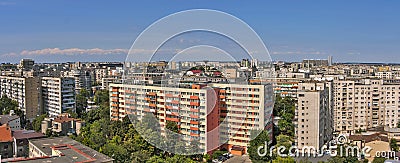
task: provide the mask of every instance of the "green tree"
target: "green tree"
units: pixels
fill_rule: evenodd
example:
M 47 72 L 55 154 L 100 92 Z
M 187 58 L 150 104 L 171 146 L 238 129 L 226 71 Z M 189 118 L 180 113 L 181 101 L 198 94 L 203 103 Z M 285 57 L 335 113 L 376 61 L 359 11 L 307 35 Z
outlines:
M 1 114 L 10 114 L 8 113 L 12 110 L 16 111 L 18 109 L 19 111 L 18 106 L 18 102 L 15 101 L 11 99 L 6 96 L 2 96 L 0 99 L 0 108 Z
M 109 120 L 110 118 L 110 113 L 109 106 L 100 105 L 98 109 L 92 110 L 86 113 L 82 118 L 88 123 L 92 123 L 96 121 L 101 119 L 105 119 Z
M 100 148 L 100 152 L 107 155 L 107 156 L 111 156 L 117 162 L 130 162 L 130 155 L 126 149 L 120 145 L 119 145 L 115 143 L 107 143 L 102 147 Z
M 37 117 L 33 120 L 32 125 L 33 129 L 38 132 L 41 131 L 41 123 L 47 116 L 47 114 L 43 114 Z
M 192 160 L 186 156 L 180 155 L 175 155 L 172 157 L 167 157 L 165 162 L 168 163 L 184 163 L 182 162 L 187 163 L 192 163 L 196 162 Z
M 179 133 L 179 129 L 177 123 L 172 121 L 167 121 L 166 124 L 166 129 L 167 129 L 173 132 L 178 133 Z
M 295 163 L 296 162 L 293 158 L 289 157 L 284 158 L 280 157 L 275 158 L 277 159 L 272 160 L 272 163 Z
M 79 93 L 76 96 L 76 112 L 78 116 L 78 117 L 82 117 L 83 111 L 84 113 L 88 105 L 87 101 L 90 96 L 90 92 L 85 89 L 81 89 Z
M 78 140 L 79 142 L 79 140 L 84 144 L 96 150 L 99 150 L 106 142 L 109 136 L 110 129 L 109 128 L 110 121 L 108 120 L 102 119 L 97 121 L 96 121 L 82 128 Z
M 210 162 L 211 160 L 211 155 L 207 154 L 204 154 L 203 156 L 203 160 L 207 162 Z
M 100 90 L 96 91 L 96 92 L 94 96 L 94 101 L 97 105 L 106 104 L 108 107 L 109 99 L 110 101 L 109 96 L 109 91 L 107 90 Z
M 295 112 L 295 100 L 289 97 L 286 97 L 282 98 L 281 96 L 277 95 L 275 99 L 274 108 L 273 112 L 274 116 L 282 118 L 279 121 L 277 128 L 277 134 L 282 134 L 287 135 L 291 137 L 294 137 L 294 124 L 292 123 L 294 118 Z
M 254 138 L 250 141 L 248 149 L 248 153 L 252 162 L 266 162 L 271 161 L 271 157 L 269 153 L 269 147 L 267 146 L 266 150 L 265 148 L 266 144 L 270 143 L 269 142 L 269 135 L 267 131 L 265 130 L 261 131 L 251 131 L 251 137 Z M 266 156 L 260 156 L 258 150 L 258 149 L 260 146 L 264 147 L 263 150 L 259 151 L 262 153 L 266 152 Z
M 164 163 L 165 162 L 165 158 L 164 160 L 161 156 L 157 155 L 154 155 L 156 156 L 152 156 L 148 161 L 147 159 L 146 163 Z
M 386 160 L 386 158 L 380 157 L 375 157 L 372 162 L 373 163 L 384 163 Z
M 290 137 L 286 135 L 280 134 L 280 135 L 276 137 L 277 145 L 275 146 L 279 147 L 283 146 L 287 149 L 282 153 L 287 154 L 288 154 L 289 150 L 292 145 L 292 141 L 293 142 L 291 138 Z
M 391 139 L 390 140 L 390 147 L 392 151 L 398 152 L 399 150 L 398 143 L 397 145 L 397 140 L 393 138 Z
M 6 96 L 2 96 L 0 99 L 0 115 L 3 114 L 10 114 L 10 111 L 13 110 L 15 115 L 19 116 L 20 118 L 20 125 L 24 127 L 25 127 L 26 123 L 26 119 L 25 118 L 24 113 L 18 106 L 18 102 L 9 98 Z

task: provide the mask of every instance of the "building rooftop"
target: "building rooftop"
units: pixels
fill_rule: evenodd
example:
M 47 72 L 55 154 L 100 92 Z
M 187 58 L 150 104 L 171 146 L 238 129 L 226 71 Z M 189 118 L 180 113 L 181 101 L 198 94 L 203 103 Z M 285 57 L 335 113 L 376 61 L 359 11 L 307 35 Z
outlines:
M 45 158 L 47 163 L 49 161 L 54 162 L 109 162 L 113 161 L 113 159 L 90 148 L 68 137 L 57 137 L 55 138 L 44 138 L 40 139 L 30 140 L 30 143 L 38 148 L 49 157 L 43 158 L 38 158 L 35 160 L 30 160 L 26 162 L 43 162 Z M 59 155 L 56 157 L 52 156 L 53 151 L 59 151 Z M 19 161 L 24 161 L 23 159 Z
M 0 115 L 0 125 L 9 123 L 11 121 L 17 119 L 21 118 L 20 117 L 16 115 Z
M 81 120 L 73 118 L 72 119 L 68 113 L 64 113 L 60 115 L 53 120 L 55 122 L 61 123 L 75 121 L 81 121 Z
M 9 142 L 13 141 L 12 135 L 11 134 L 11 130 L 9 126 L 7 125 L 9 124 L 2 124 L 4 125 L 0 126 L 0 142 Z
M 33 130 L 15 130 L 17 131 L 13 131 L 13 134 L 12 132 L 14 138 L 18 140 L 21 139 L 26 139 L 41 138 L 45 137 L 45 135 L 41 133 L 36 132 Z

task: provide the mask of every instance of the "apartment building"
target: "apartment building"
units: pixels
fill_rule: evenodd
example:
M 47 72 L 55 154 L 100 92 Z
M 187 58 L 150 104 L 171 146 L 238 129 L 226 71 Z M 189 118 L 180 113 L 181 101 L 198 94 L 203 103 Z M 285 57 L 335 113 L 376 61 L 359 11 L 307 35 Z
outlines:
M 81 89 L 83 89 L 90 90 L 92 86 L 93 81 L 92 78 L 92 72 L 91 72 L 87 70 L 72 70 L 68 72 L 67 71 L 66 77 L 70 77 L 74 78 L 75 84 L 75 89 L 78 94 Z
M 399 116 L 398 109 L 400 106 L 400 80 L 369 79 L 344 79 L 335 81 L 334 85 L 335 103 L 335 130 L 341 133 L 351 134 L 356 131 L 383 126 L 391 128 L 397 127 L 398 120 Z
M 207 105 L 206 99 L 211 98 L 212 93 L 216 91 L 205 89 L 201 89 L 201 85 L 197 85 L 190 88 L 179 88 L 152 86 L 132 85 L 110 84 L 110 96 L 111 120 L 120 120 L 129 114 L 137 115 L 139 120 L 147 113 L 152 113 L 158 118 L 162 128 L 166 125 L 167 121 L 177 122 L 179 125 L 180 133 L 186 136 L 188 142 L 192 136 L 200 139 L 200 148 L 205 151 L 212 150 L 211 147 L 218 148 L 218 134 L 210 135 L 206 133 L 217 128 L 219 119 L 218 104 L 214 105 Z M 210 114 L 206 114 L 208 110 Z M 214 133 L 218 133 L 217 129 Z
M 27 119 L 32 119 L 41 114 L 42 112 L 42 108 L 40 94 L 41 89 L 40 84 L 40 77 L 20 77 L 4 76 L 0 76 L 0 85 L 1 93 L 0 91 L 1 96 L 6 96 L 9 98 L 18 102 L 18 106 L 24 113 Z
M 250 140 L 250 131 L 268 129 L 272 136 L 272 125 L 271 118 L 273 104 L 272 99 L 272 87 L 263 85 L 246 85 L 220 84 L 198 85 L 194 84 L 184 88 L 136 85 L 111 84 L 109 89 L 110 91 L 110 116 L 111 120 L 122 120 L 127 114 L 137 114 L 139 118 L 146 113 L 152 113 L 158 117 L 161 126 L 165 126 L 166 121 L 173 121 L 178 123 L 181 134 L 186 135 L 190 138 L 192 136 L 200 138 L 200 143 L 204 152 L 212 150 L 222 145 L 225 140 L 228 142 L 222 148 L 239 150 L 246 154 L 248 144 Z
M 232 149 L 238 150 L 242 149 L 244 153 L 247 153 L 247 147 L 251 139 L 250 131 L 255 130 L 267 130 L 271 136 L 269 140 L 272 140 L 272 130 L 273 126 L 272 122 L 273 98 L 274 95 L 272 85 L 268 84 L 264 85 L 253 85 L 231 84 L 220 84 L 214 83 L 209 86 L 215 87 L 220 89 L 220 105 L 221 103 L 220 111 L 221 115 L 220 128 L 220 132 L 221 140 L 228 140 L 228 142 L 222 147 L 232 151 Z
M 306 147 L 313 147 L 318 150 L 326 143 L 333 139 L 333 99 L 331 91 L 332 86 L 333 86 L 332 82 L 310 82 L 308 83 L 299 83 L 299 89 L 297 100 L 297 105 L 295 113 L 295 143 L 300 151 L 301 150 Z M 310 152 L 316 152 L 315 150 Z
M 43 76 L 41 85 L 42 89 L 42 95 L 44 112 L 47 113 L 51 117 L 56 117 L 70 109 L 74 111 L 75 111 L 75 83 L 74 78 L 64 77 L 59 78 L 51 77 L 44 77 Z

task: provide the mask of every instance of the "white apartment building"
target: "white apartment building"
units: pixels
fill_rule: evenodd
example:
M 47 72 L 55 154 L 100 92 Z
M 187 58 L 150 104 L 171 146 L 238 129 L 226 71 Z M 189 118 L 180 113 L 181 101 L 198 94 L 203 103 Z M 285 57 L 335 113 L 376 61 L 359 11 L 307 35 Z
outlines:
M 6 96 L 9 98 L 18 102 L 18 106 L 24 113 L 27 119 L 32 119 L 41 114 L 42 112 L 42 108 L 40 94 L 40 77 L 18 77 L 4 76 L 0 76 L 0 90 L 1 88 L 0 95 L 2 96 Z
M 332 86 L 332 82 L 311 82 L 307 83 L 299 83 L 299 88 L 297 100 L 297 105 L 295 113 L 295 143 L 300 151 L 305 147 L 313 147 L 318 150 L 326 143 L 333 139 L 333 134 L 333 99 L 331 91 Z M 316 152 L 315 150 L 310 152 Z
M 42 93 L 43 103 L 44 112 L 47 113 L 51 117 L 56 117 L 63 113 L 69 109 L 75 111 L 75 83 L 74 78 L 64 77 L 59 78 L 51 77 L 44 77 L 43 76 L 41 85 L 42 89 Z
M 358 130 L 364 130 L 381 126 L 385 126 L 391 128 L 397 127 L 399 117 L 400 99 L 400 80 L 368 79 L 348 79 L 346 80 L 339 80 L 334 82 L 335 106 L 335 130 L 340 133 L 344 133 L 351 134 Z

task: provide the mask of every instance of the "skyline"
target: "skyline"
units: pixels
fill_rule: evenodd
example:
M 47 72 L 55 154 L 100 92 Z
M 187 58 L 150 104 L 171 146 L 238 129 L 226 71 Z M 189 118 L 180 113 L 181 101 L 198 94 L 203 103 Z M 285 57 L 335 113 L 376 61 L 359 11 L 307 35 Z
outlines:
M 375 2 L 371 1 L 339 1 L 341 3 L 305 1 L 300 2 L 284 1 L 254 2 L 250 4 L 243 2 L 220 1 L 216 2 L 205 1 L 194 4 L 190 1 L 158 1 L 157 6 L 146 1 L 139 4 L 135 2 L 123 1 L 116 3 L 108 3 L 104 1 L 88 1 L 77 3 L 62 0 L 57 2 L 46 0 L 37 1 L 19 0 L 0 0 L 0 18 L 4 26 L 0 26 L 0 58 L 1 62 L 17 63 L 21 58 L 31 58 L 38 62 L 111 61 L 124 61 L 128 50 L 135 39 L 147 26 L 165 16 L 182 10 L 203 8 L 219 10 L 233 15 L 246 22 L 258 33 L 270 52 L 272 60 L 299 61 L 303 59 L 326 59 L 329 55 L 333 56 L 335 62 L 365 62 L 400 63 L 400 59 L 396 57 L 400 48 L 396 45 L 400 44 L 399 19 L 400 11 L 395 11 L 400 2 L 394 1 Z M 197 37 L 187 37 L 186 41 L 190 42 L 200 39 Z

